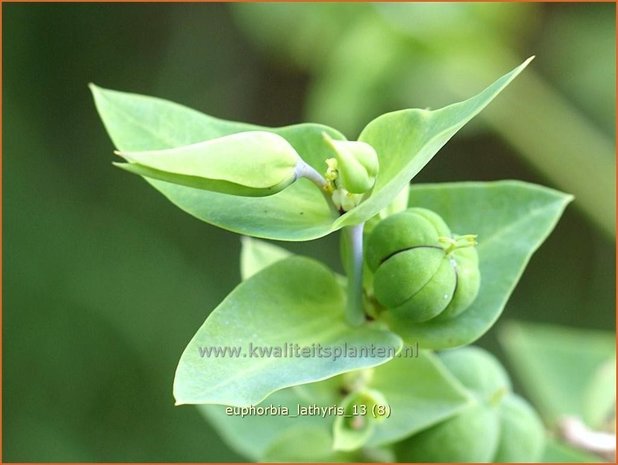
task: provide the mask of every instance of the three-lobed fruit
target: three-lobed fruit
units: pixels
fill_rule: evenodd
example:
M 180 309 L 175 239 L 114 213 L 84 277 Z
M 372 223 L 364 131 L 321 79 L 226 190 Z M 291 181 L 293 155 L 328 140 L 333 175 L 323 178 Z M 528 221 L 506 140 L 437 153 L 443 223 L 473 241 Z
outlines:
M 401 442 L 396 448 L 398 460 L 408 462 L 533 462 L 539 459 L 543 451 L 545 432 L 538 416 L 525 400 L 511 392 L 510 382 L 505 370 L 490 353 L 475 347 L 467 347 L 442 353 L 441 358 L 447 368 L 470 393 L 472 401 L 462 412 Z
M 442 218 L 436 213 L 424 208 L 411 208 L 379 221 L 367 239 L 366 261 L 374 276 L 374 293 L 377 301 L 396 315 L 412 322 L 421 322 L 436 318 L 453 318 L 468 308 L 477 296 L 480 286 L 480 275 L 477 250 L 469 236 L 454 236 Z

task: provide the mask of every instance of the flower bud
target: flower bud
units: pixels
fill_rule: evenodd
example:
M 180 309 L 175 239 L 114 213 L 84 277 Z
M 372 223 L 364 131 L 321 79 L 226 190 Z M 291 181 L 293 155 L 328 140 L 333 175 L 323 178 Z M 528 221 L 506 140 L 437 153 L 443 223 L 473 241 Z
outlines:
M 541 459 L 545 444 L 545 429 L 536 411 L 522 398 L 514 394 L 506 396 L 500 408 L 500 438 L 498 446 L 493 462 L 499 463 L 516 462 L 522 463 L 527 462 L 536 462 Z
M 250 196 L 263 196 L 275 194 L 288 186 L 296 180 L 300 157 L 292 146 L 282 137 L 273 133 L 262 131 L 248 131 L 234 134 L 198 143 L 175 148 L 140 152 L 121 151 L 116 152 L 130 163 L 118 165 L 131 172 L 156 179 L 195 188 L 235 195 Z
M 324 134 L 325 141 L 331 146 L 335 153 L 339 178 L 338 186 L 353 194 L 363 194 L 369 191 L 373 187 L 378 171 L 379 163 L 377 154 L 372 146 L 364 142 L 356 141 L 351 141 L 335 140 L 326 134 Z
M 480 281 L 477 252 L 474 246 L 474 236 L 453 236 L 448 227 L 439 215 L 429 210 L 421 208 L 411 208 L 383 220 L 375 226 L 367 241 L 366 260 L 369 267 L 374 274 L 374 291 L 376 300 L 394 314 L 412 322 L 421 322 L 436 318 L 452 318 L 467 309 L 479 293 Z

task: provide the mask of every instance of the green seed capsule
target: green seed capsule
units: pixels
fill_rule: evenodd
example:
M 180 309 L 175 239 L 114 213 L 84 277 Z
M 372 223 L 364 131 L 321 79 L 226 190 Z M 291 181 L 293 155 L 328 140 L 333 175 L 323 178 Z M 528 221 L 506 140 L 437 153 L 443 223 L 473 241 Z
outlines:
M 490 353 L 480 348 L 472 346 L 468 346 L 459 349 L 446 351 L 439 354 L 442 362 L 449 370 L 465 387 L 473 392 L 480 398 L 489 403 L 495 403 L 500 394 L 510 391 L 511 387 L 510 381 L 507 373 L 504 368 L 496 358 Z
M 537 462 L 541 459 L 545 444 L 545 433 L 543 425 L 538 415 L 530 405 L 523 399 L 515 394 L 511 394 L 505 398 L 500 408 L 500 438 L 496 454 L 493 459 L 494 462 Z
M 366 253 L 367 265 L 374 275 L 374 294 L 379 303 L 390 310 L 394 315 L 412 322 L 421 322 L 436 318 L 452 318 L 467 309 L 477 296 L 480 285 L 480 275 L 478 267 L 478 256 L 474 245 L 474 236 L 453 236 L 448 227 L 439 215 L 429 210 L 421 208 L 411 208 L 391 216 L 378 223 L 368 237 Z
M 448 463 L 491 462 L 497 450 L 499 437 L 499 423 L 496 415 L 491 409 L 483 405 L 476 404 L 469 407 L 456 416 L 435 426 L 421 432 L 396 445 L 396 453 L 398 461 L 410 463 L 423 462 L 437 462 Z
M 398 252 L 416 247 L 432 246 L 438 248 L 443 248 L 438 238 L 442 236 L 450 236 L 450 230 L 439 215 L 429 210 L 421 208 L 410 208 L 381 221 L 376 225 L 367 241 L 366 260 L 371 270 L 375 272 L 381 263 Z
M 396 447 L 397 459 L 404 462 L 535 462 L 540 459 L 544 448 L 545 433 L 539 417 L 526 401 L 512 393 L 507 373 L 495 357 L 482 349 L 471 346 L 441 353 L 440 358 L 446 367 L 470 394 L 471 404 L 458 414 L 399 443 Z
M 451 318 L 458 315 L 470 306 L 478 294 L 480 287 L 480 276 L 477 250 L 473 247 L 467 247 L 454 250 L 451 254 L 455 263 L 456 277 L 456 285 L 452 300 L 440 316 L 440 318 Z

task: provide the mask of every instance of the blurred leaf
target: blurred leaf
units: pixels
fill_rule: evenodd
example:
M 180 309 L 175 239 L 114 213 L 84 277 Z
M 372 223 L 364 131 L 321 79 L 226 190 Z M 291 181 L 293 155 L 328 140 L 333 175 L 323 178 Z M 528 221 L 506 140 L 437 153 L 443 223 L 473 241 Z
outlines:
M 530 58 L 514 70 L 500 78 L 479 94 L 465 101 L 434 111 L 413 109 L 397 111 L 383 115 L 369 123 L 359 136 L 359 140 L 369 143 L 377 152 L 380 162 L 380 171 L 371 195 L 358 206 L 335 221 L 335 228 L 356 224 L 365 221 L 386 207 L 452 136 L 494 99 L 530 62 Z
M 370 356 L 330 358 L 317 356 L 309 357 L 293 357 L 277 356 L 276 348 L 282 351 L 285 344 L 296 344 L 303 348 L 310 348 L 314 344 L 333 348 L 370 346 L 383 347 L 398 351 L 402 341 L 393 333 L 374 327 L 350 328 L 343 319 L 344 295 L 332 272 L 318 262 L 302 257 L 291 257 L 272 265 L 240 284 L 212 313 L 190 342 L 180 359 L 174 383 L 174 395 L 178 404 L 193 403 L 211 403 L 242 406 L 258 403 L 271 393 L 286 387 L 322 380 L 348 371 L 379 365 L 388 361 L 389 357 Z M 201 357 L 201 349 L 212 348 L 239 348 L 245 356 Z M 274 350 L 270 356 L 252 356 L 251 346 Z
M 582 330 L 557 326 L 515 322 L 510 322 L 500 330 L 500 341 L 511 361 L 516 374 L 546 422 L 552 425 L 563 415 L 573 415 L 582 418 L 586 417 L 584 396 L 597 371 L 608 358 L 615 356 L 615 334 L 590 330 Z
M 369 121 L 384 111 L 409 106 L 413 100 L 403 100 L 398 97 L 403 87 L 410 85 L 409 81 L 400 80 L 409 67 L 408 44 L 404 43 L 399 36 L 390 33 L 374 15 L 366 15 L 348 24 L 346 32 L 336 44 L 323 56 L 324 64 L 313 76 L 305 106 L 305 113 L 309 120 L 327 122 L 348 135 L 355 134 Z M 418 70 L 416 59 L 414 60 L 416 70 Z
M 551 61 L 543 69 L 544 74 L 551 78 L 551 82 L 565 95 L 594 118 L 595 122 L 611 137 L 615 137 L 616 102 L 616 76 L 615 41 L 616 31 L 615 6 L 611 4 L 599 4 L 592 8 L 588 5 L 576 4 L 571 7 L 558 10 L 547 18 L 547 28 L 553 32 L 546 35 L 540 45 L 539 55 L 551 57 Z
M 323 132 L 328 133 L 333 139 L 343 139 L 342 135 L 331 128 L 315 124 L 303 124 L 278 128 L 267 128 L 217 119 L 180 105 L 157 98 L 108 90 L 91 85 L 98 111 L 116 147 L 122 151 L 141 151 L 165 149 L 197 143 L 244 131 L 263 130 L 274 132 L 287 140 L 307 163 L 320 172 L 326 169 L 325 159 L 333 156 L 331 147 L 324 141 Z M 241 197 L 205 191 L 146 178 L 148 182 L 181 209 L 202 220 L 237 233 L 280 240 L 310 240 L 330 233 L 333 219 L 332 213 L 319 189 L 306 179 L 301 179 L 284 191 L 268 197 Z
M 290 63 L 305 69 L 314 69 L 319 67 L 322 61 L 326 59 L 334 44 L 339 42 L 349 26 L 359 18 L 371 12 L 371 7 L 362 3 L 350 4 L 336 2 L 314 3 L 257 3 L 233 4 L 233 11 L 243 31 L 251 37 L 252 42 L 274 58 L 278 58 L 288 67 Z
M 260 240 L 246 236 L 241 238 L 241 254 L 240 258 L 241 278 L 244 281 L 263 269 L 272 264 L 288 257 L 293 254 L 282 247 Z
M 602 364 L 596 371 L 585 390 L 583 399 L 584 409 L 584 421 L 593 428 L 598 429 L 604 429 L 609 425 L 613 425 L 616 418 L 616 358 L 613 357 Z
M 421 348 L 446 348 L 469 344 L 484 334 L 497 320 L 531 256 L 553 229 L 567 204 L 572 200 L 570 196 L 547 188 L 517 181 L 501 181 L 485 183 L 463 183 L 411 185 L 409 206 L 427 208 L 440 214 L 455 233 L 478 233 L 478 250 L 481 275 L 481 287 L 478 296 L 468 309 L 453 319 L 436 319 L 421 323 L 413 323 L 399 320 L 388 312 L 383 313 L 391 328 L 411 343 L 419 341 Z

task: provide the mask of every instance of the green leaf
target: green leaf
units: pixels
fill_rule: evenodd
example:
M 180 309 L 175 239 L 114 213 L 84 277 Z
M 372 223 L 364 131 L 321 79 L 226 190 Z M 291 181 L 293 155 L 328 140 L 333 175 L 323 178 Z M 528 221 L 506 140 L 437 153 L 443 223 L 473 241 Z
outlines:
M 368 386 L 382 393 L 386 400 L 390 409 L 390 416 L 375 425 L 374 432 L 367 442 L 367 446 L 379 446 L 400 440 L 445 420 L 461 412 L 473 402 L 472 398 L 454 376 L 449 372 L 435 355 L 427 351 L 419 351 L 418 357 L 406 356 L 408 349 L 404 347 L 400 355 L 393 360 L 376 368 Z
M 241 278 L 244 281 L 268 266 L 276 262 L 292 255 L 292 253 L 283 248 L 264 241 L 245 236 L 241 238 L 241 254 L 240 258 Z
M 368 199 L 352 210 L 335 221 L 335 228 L 360 223 L 372 217 L 389 204 L 405 186 L 433 157 L 449 139 L 493 100 L 530 62 L 531 58 L 499 79 L 479 94 L 463 102 L 457 103 L 435 111 L 415 109 L 397 111 L 380 116 L 368 124 L 359 136 L 359 140 L 369 143 L 377 151 L 380 168 L 372 194 Z
M 583 405 L 584 409 L 584 421 L 593 428 L 600 429 L 606 428 L 608 424 L 613 422 L 615 418 L 616 400 L 616 358 L 612 357 L 606 361 L 598 368 L 590 381 L 584 393 Z
M 180 105 L 157 98 L 109 90 L 91 85 L 97 109 L 114 144 L 120 151 L 141 151 L 158 150 L 189 145 L 244 131 L 266 130 L 279 135 L 288 141 L 304 161 L 320 172 L 324 172 L 326 168 L 325 160 L 334 156 L 332 149 L 323 136 L 324 132 L 337 141 L 345 138 L 332 128 L 316 124 L 302 124 L 278 128 L 269 128 L 217 119 Z M 211 192 L 147 178 L 145 179 L 178 207 L 199 219 L 228 230 L 242 234 L 265 238 L 296 241 L 307 240 L 324 236 L 332 231 L 333 214 L 320 191 L 308 179 L 301 179 L 283 191 L 269 197 L 241 197 L 215 192 Z
M 595 410 L 589 410 L 591 390 L 590 383 L 596 382 L 595 378 L 606 362 L 615 356 L 615 334 L 609 332 L 578 329 L 558 326 L 516 322 L 510 322 L 500 330 L 500 340 L 512 364 L 517 377 L 546 422 L 551 425 L 555 424 L 563 415 L 571 415 L 592 419 L 597 418 Z M 596 427 L 601 425 L 590 425 Z
M 481 278 L 481 286 L 478 296 L 468 309 L 453 319 L 436 319 L 421 323 L 413 323 L 399 320 L 388 312 L 384 312 L 384 317 L 392 329 L 410 343 L 419 342 L 421 347 L 436 349 L 454 347 L 472 343 L 485 333 L 497 320 L 531 256 L 551 232 L 572 197 L 552 189 L 517 181 L 501 181 L 497 182 L 477 182 L 413 185 L 410 192 L 409 206 L 428 208 L 441 215 L 454 233 L 478 233 L 478 249 Z
M 211 403 L 240 406 L 256 404 L 273 392 L 286 387 L 322 380 L 352 370 L 376 366 L 388 361 L 401 348 L 401 338 L 372 324 L 359 328 L 351 328 L 344 321 L 344 294 L 333 273 L 315 260 L 294 256 L 273 264 L 242 283 L 214 310 L 185 349 L 178 366 L 174 383 L 174 394 L 177 404 L 192 404 Z M 225 347 L 241 351 L 235 356 L 201 356 L 205 349 Z M 383 353 L 369 353 L 368 346 L 384 347 Z M 335 350 L 342 350 L 347 356 L 335 357 Z M 357 356 L 351 356 L 350 350 L 357 350 Z M 329 357 L 326 348 L 332 352 Z

